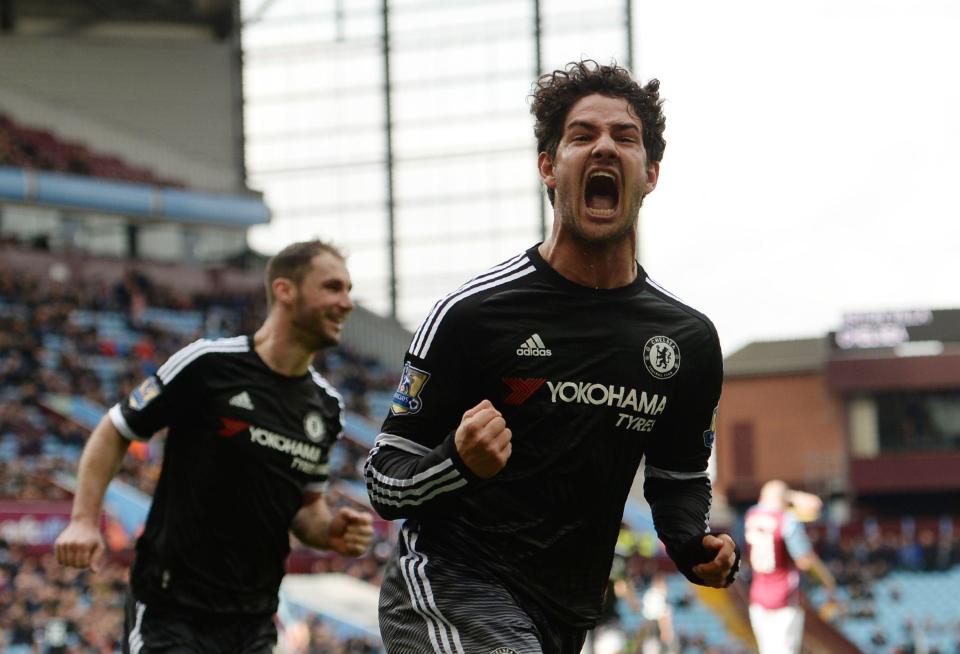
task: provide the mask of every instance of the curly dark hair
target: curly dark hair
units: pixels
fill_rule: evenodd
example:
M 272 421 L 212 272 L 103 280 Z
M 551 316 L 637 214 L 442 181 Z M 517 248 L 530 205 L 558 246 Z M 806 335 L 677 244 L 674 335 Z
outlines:
M 563 132 L 565 119 L 571 107 L 581 98 L 593 94 L 625 99 L 641 121 L 643 132 L 643 142 L 649 163 L 659 162 L 662 158 L 666 143 L 663 135 L 665 120 L 662 110 L 662 100 L 659 95 L 660 80 L 651 79 L 643 88 L 632 78 L 628 70 L 615 64 L 603 65 L 590 59 L 568 63 L 565 68 L 541 75 L 533 85 L 531 113 L 535 116 L 534 133 L 537 139 L 538 152 L 545 152 L 553 159 Z M 553 201 L 552 190 L 547 190 Z

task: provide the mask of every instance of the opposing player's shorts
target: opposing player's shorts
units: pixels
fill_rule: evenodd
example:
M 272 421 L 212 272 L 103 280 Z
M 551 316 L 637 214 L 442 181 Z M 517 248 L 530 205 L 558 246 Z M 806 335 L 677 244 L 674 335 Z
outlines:
M 768 609 L 756 604 L 751 604 L 749 608 L 750 621 L 758 646 L 760 654 L 798 654 L 801 646 L 804 620 L 804 613 L 802 608 L 798 606 L 790 606 L 774 609 Z
M 148 606 L 134 599 L 129 592 L 125 608 L 124 635 L 122 646 L 123 654 L 199 654 L 204 653 L 239 654 L 271 654 L 276 644 L 277 632 L 272 616 L 250 617 L 200 615 L 187 611 L 175 611 Z
M 388 654 L 579 654 L 585 638 L 584 630 L 550 621 L 532 606 L 522 605 L 498 580 L 461 561 L 433 553 L 429 555 L 417 548 L 418 530 L 405 524 L 402 528 L 396 553 L 387 570 L 380 592 L 379 617 L 381 635 Z

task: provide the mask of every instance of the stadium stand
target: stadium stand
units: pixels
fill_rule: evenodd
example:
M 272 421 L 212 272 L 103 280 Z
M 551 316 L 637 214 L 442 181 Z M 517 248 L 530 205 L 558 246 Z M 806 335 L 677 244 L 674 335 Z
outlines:
M 816 547 L 837 578 L 840 590 L 830 602 L 823 588 L 803 578 L 804 590 L 810 602 L 809 610 L 835 627 L 861 651 L 878 654 L 934 653 L 955 654 L 960 650 L 960 611 L 957 607 L 956 589 L 960 587 L 960 532 L 949 519 L 933 526 L 911 527 L 913 519 L 907 516 L 879 527 L 873 520 L 856 521 L 841 528 L 819 525 Z M 724 594 L 692 586 L 655 560 L 636 552 L 626 557 L 631 591 L 625 596 L 618 596 L 613 627 L 622 631 L 624 648 L 610 651 L 736 654 L 756 651 L 748 624 L 728 602 L 714 600 Z M 673 636 L 666 638 L 648 598 L 656 572 L 666 572 L 665 607 Z M 749 569 L 729 593 L 746 597 Z M 812 652 L 837 650 L 810 647 L 806 651 Z
M 18 545 L 0 541 L 0 643 L 7 654 L 31 654 L 35 652 L 119 652 L 117 638 L 121 628 L 127 569 L 123 564 L 110 563 L 97 574 L 64 568 L 58 565 L 50 552 L 37 558 Z
M 170 354 L 197 337 L 252 332 L 264 310 L 260 287 L 244 292 L 182 292 L 131 268 L 115 281 L 69 280 L 17 271 L 3 264 L 0 268 L 0 496 L 2 582 L 0 588 L 3 651 L 114 651 L 119 633 L 123 591 L 132 542 L 145 515 L 162 460 L 162 434 L 147 444 L 134 444 L 106 498 L 107 514 L 104 526 L 112 556 L 107 571 L 94 576 L 60 569 L 49 555 L 50 546 L 68 516 L 76 462 L 87 434 L 109 405 L 127 393 L 141 377 L 151 374 Z M 372 360 L 342 347 L 317 365 L 342 389 L 349 409 L 348 430 L 331 463 L 341 480 L 330 489 L 333 502 L 366 503 L 359 470 L 376 430 L 364 395 L 369 391 L 383 392 L 395 381 Z M 288 614 L 284 634 L 293 634 L 288 652 L 377 652 L 378 642 L 356 631 L 341 615 L 336 620 L 305 610 Z M 371 554 L 360 560 L 345 560 L 297 547 L 289 559 L 290 570 L 301 573 L 338 572 L 376 586 L 393 539 L 387 524 L 380 521 Z
M 715 654 L 745 654 L 752 651 L 752 645 L 732 631 L 720 612 L 697 593 L 696 589 L 679 573 L 663 553 L 652 531 L 635 531 L 624 526 L 619 540 L 608 594 L 616 600 L 608 603 L 609 608 L 605 619 L 594 635 L 593 650 L 595 654 L 645 652 L 669 652 L 677 654 L 708 652 Z
M 172 353 L 196 337 L 252 332 L 263 313 L 261 274 L 235 265 L 264 263 L 247 248 L 247 228 L 268 222 L 270 214 L 260 194 L 248 187 L 244 158 L 242 74 L 237 1 L 101 3 L 68 1 L 1 3 L 0 140 L 0 652 L 114 652 L 117 646 L 130 546 L 148 505 L 161 463 L 163 436 L 134 446 L 107 492 L 104 528 L 111 553 L 108 567 L 96 575 L 59 568 L 50 556 L 50 546 L 69 514 L 77 458 L 89 431 L 108 407 Z M 363 371 L 369 360 L 362 348 L 338 352 L 320 366 L 344 388 L 352 412 L 347 422 L 370 439 L 364 391 L 383 391 L 383 370 Z M 361 583 L 376 583 L 390 537 L 387 523 L 379 522 L 371 556 L 348 562 L 297 547 L 288 561 L 295 572 L 343 572 Z M 308 637 L 288 642 L 287 652 L 375 652 L 378 643 L 353 634 L 339 634 L 343 624 L 305 613 Z M 336 450 L 335 466 L 345 481 L 329 493 L 336 502 L 360 502 L 355 482 L 366 446 L 347 437 Z M 357 324 L 376 352 L 396 352 L 397 340 L 372 319 Z
M 49 545 L 66 520 L 76 461 L 87 434 L 108 406 L 192 338 L 252 331 L 263 311 L 261 291 L 198 285 L 169 286 L 148 267 L 115 262 L 122 270 L 112 276 L 71 278 L 44 257 L 42 265 L 14 271 L 7 256 L 0 268 L 0 514 L 3 520 L 0 545 L 0 641 L 8 651 L 111 651 L 116 639 L 130 545 L 146 510 L 162 457 L 162 436 L 133 448 L 107 498 L 108 510 L 104 525 L 113 554 L 107 571 L 96 576 L 58 568 L 49 556 Z M 890 522 L 862 521 L 844 526 L 817 524 L 811 530 L 816 546 L 841 583 L 837 604 L 828 603 L 819 587 L 807 588 L 813 607 L 865 652 L 955 652 L 960 621 L 953 596 L 960 581 L 960 532 L 951 520 L 921 521 L 905 518 Z M 660 646 L 663 613 L 670 617 L 673 651 L 730 654 L 753 651 L 749 635 L 738 634 L 718 608 L 672 571 L 660 553 L 643 508 L 630 504 L 624 518 L 633 524 L 622 555 L 634 598 L 618 597 L 614 628 L 622 632 L 627 652 Z M 336 450 L 333 465 L 338 481 L 331 490 L 333 501 L 367 505 L 360 467 L 389 401 L 396 371 L 345 346 L 329 353 L 318 365 L 345 396 L 347 435 Z M 359 616 L 324 614 L 302 596 L 286 597 L 280 614 L 283 646 L 290 652 L 375 652 L 379 646 Z M 296 573 L 337 573 L 375 590 L 393 541 L 388 524 L 380 522 L 372 555 L 356 561 L 324 556 L 298 547 L 291 555 L 288 568 Z M 666 575 L 665 595 L 658 596 L 653 581 L 658 572 Z M 90 258 L 82 268 L 96 270 L 98 261 Z M 40 504 L 51 513 L 43 517 L 35 510 Z
M 955 597 L 960 581 L 960 532 L 951 519 L 943 519 L 935 523 L 917 523 L 913 517 L 905 516 L 899 520 L 879 524 L 874 519 L 842 529 L 834 544 L 819 543 L 825 559 L 841 585 L 837 606 L 827 605 L 822 588 L 808 588 L 810 600 L 855 643 L 867 652 L 956 652 L 960 642 L 960 616 Z
M 63 139 L 51 131 L 21 125 L 8 116 L 0 114 L 0 165 L 59 172 L 116 180 L 134 181 L 165 186 L 186 187 L 184 182 L 160 176 L 145 167 L 133 165 L 116 156 L 104 154 L 94 151 L 82 143 Z

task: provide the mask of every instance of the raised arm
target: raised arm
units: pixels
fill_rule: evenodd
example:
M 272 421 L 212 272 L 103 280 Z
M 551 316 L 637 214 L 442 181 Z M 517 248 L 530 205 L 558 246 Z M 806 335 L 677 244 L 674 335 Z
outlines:
M 464 304 L 445 305 L 442 299 L 418 331 L 405 358 L 404 365 L 388 416 L 365 464 L 365 479 L 372 506 L 385 519 L 411 518 L 454 511 L 459 498 L 482 480 L 497 474 L 506 464 L 512 452 L 512 434 L 501 413 L 473 384 L 477 377 L 476 364 L 464 343 L 476 338 L 471 332 L 476 323 L 470 308 Z
M 381 434 L 365 465 L 365 471 L 369 497 L 376 511 L 386 519 L 408 518 L 439 509 L 470 483 L 493 476 L 505 466 L 512 452 L 512 434 L 499 411 L 486 399 L 465 412 L 456 430 L 432 450 L 413 441 L 388 434 Z

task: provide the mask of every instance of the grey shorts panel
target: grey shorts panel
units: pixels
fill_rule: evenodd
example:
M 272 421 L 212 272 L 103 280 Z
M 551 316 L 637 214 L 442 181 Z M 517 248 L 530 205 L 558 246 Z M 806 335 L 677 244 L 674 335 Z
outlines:
M 381 590 L 379 608 L 381 634 L 388 654 L 544 654 L 537 627 L 508 591 L 494 579 L 485 578 L 469 566 L 434 555 L 429 556 L 417 548 L 418 532 L 405 525 L 402 529 L 397 551 L 387 570 Z

